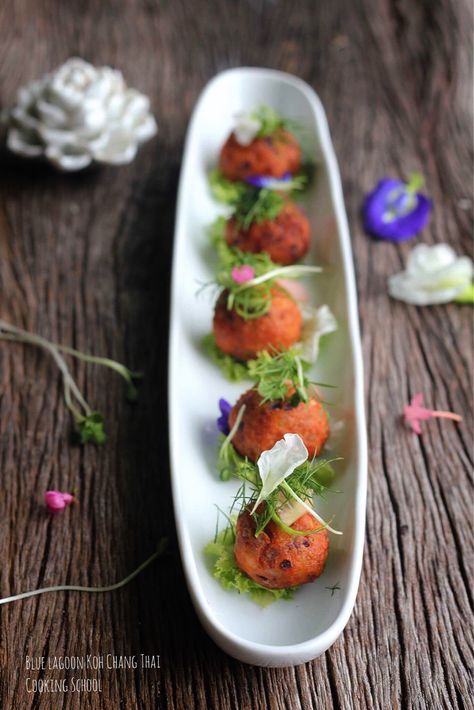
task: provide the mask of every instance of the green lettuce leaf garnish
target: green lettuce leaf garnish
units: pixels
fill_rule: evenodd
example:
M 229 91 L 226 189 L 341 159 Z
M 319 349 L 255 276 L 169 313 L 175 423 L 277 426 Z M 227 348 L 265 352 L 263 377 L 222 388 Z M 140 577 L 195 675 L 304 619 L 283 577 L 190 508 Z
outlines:
M 292 599 L 296 588 L 270 590 L 259 585 L 239 569 L 235 561 L 234 552 L 235 537 L 233 528 L 229 526 L 217 534 L 215 540 L 207 545 L 204 550 L 205 554 L 213 560 L 213 575 L 223 588 L 236 591 L 242 594 L 248 594 L 252 600 L 263 608 L 280 599 L 287 600 Z
M 239 200 L 242 194 L 248 190 L 248 186 L 244 183 L 231 181 L 224 177 L 218 168 L 211 170 L 208 177 L 210 189 L 213 196 L 217 201 L 229 205 L 235 205 Z
M 221 370 L 228 381 L 233 382 L 238 382 L 244 379 L 249 379 L 248 369 L 246 363 L 237 360 L 231 356 L 224 353 L 219 349 L 215 342 L 214 336 L 211 332 L 202 339 L 202 346 L 205 352 L 210 358 Z

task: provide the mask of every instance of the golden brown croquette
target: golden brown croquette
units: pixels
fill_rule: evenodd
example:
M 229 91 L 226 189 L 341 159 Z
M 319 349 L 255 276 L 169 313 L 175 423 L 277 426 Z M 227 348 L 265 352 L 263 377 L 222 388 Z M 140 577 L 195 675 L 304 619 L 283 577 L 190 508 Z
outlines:
M 280 212 L 274 219 L 255 222 L 246 230 L 240 228 L 237 221 L 232 218 L 227 222 L 225 236 L 228 246 L 236 247 L 242 251 L 255 253 L 266 252 L 275 263 L 286 265 L 293 264 L 302 258 L 308 251 L 310 240 L 310 229 L 308 220 L 301 210 L 291 201 L 287 201 Z
M 237 521 L 234 554 L 238 567 L 246 574 L 259 584 L 270 589 L 278 589 L 301 585 L 314 581 L 323 571 L 329 548 L 329 535 L 325 528 L 307 535 L 293 535 L 284 531 L 275 522 L 270 521 L 259 536 L 255 538 L 256 524 L 249 512 L 243 511 Z M 305 513 L 290 526 L 297 531 L 310 531 L 321 527 L 317 520 L 309 513 Z
M 261 453 L 272 448 L 276 442 L 283 438 L 286 433 L 294 433 L 300 435 L 308 451 L 310 459 L 314 456 L 319 454 L 329 435 L 329 425 L 327 416 L 320 402 L 314 397 L 310 397 L 307 403 L 301 402 L 294 407 L 289 400 L 262 403 L 262 398 L 255 387 L 245 392 L 239 399 L 232 409 L 229 416 L 229 425 L 232 429 L 242 404 L 246 406 L 240 425 L 233 438 L 232 443 L 237 451 L 243 456 L 247 456 L 251 461 L 256 462 Z
M 301 164 L 301 149 L 295 137 L 285 129 L 280 129 L 271 136 L 254 139 L 249 145 L 241 145 L 236 139 L 233 133 L 228 138 L 221 151 L 219 161 L 219 167 L 224 177 L 232 181 L 243 180 L 247 177 L 262 175 L 279 178 L 289 172 L 293 174 L 299 171 Z
M 266 314 L 257 318 L 246 320 L 239 315 L 232 309 L 227 308 L 227 296 L 225 292 L 221 295 L 216 304 L 213 322 L 213 331 L 216 344 L 223 352 L 243 361 L 256 357 L 257 353 L 271 348 L 279 350 L 289 348 L 301 338 L 302 317 L 301 313 L 296 303 L 288 296 L 284 290 L 275 288 L 272 292 L 271 307 Z

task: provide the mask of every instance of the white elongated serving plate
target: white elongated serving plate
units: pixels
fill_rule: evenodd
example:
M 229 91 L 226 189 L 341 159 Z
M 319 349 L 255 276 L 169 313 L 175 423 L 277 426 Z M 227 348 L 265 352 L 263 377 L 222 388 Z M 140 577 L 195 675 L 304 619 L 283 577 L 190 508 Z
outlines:
M 222 72 L 206 86 L 195 108 L 187 134 L 178 197 L 172 282 L 169 376 L 170 440 L 173 500 L 181 554 L 190 595 L 203 626 L 218 645 L 229 654 L 244 662 L 265 666 L 283 666 L 301 664 L 320 655 L 338 638 L 349 618 L 357 595 L 364 541 L 367 469 L 367 455 L 363 389 L 363 376 L 355 282 L 349 233 L 338 169 L 322 104 L 312 89 L 304 82 L 290 75 L 266 69 L 242 68 Z M 312 226 L 312 249 L 305 262 L 321 265 L 325 271 L 304 281 L 316 304 L 328 303 L 338 319 L 339 331 L 327 337 L 314 373 L 319 381 L 337 384 L 337 389 L 329 390 L 333 419 L 345 422 L 334 453 L 345 458 L 339 462 L 335 486 L 339 491 L 316 505 L 326 519 L 333 517 L 333 525 L 345 532 L 342 536 L 331 535 L 329 558 L 323 575 L 312 584 L 303 586 L 291 601 L 280 601 L 262 609 L 246 596 L 224 590 L 213 577 L 202 548 L 214 537 L 217 505 L 227 511 L 238 485 L 235 481 L 221 482 L 218 477 L 215 423 L 219 396 L 234 402 L 250 383 L 230 384 L 201 350 L 200 341 L 212 328 L 213 291 L 198 293 L 199 285 L 213 279 L 215 259 L 205 230 L 223 210 L 209 192 L 207 174 L 216 164 L 220 148 L 231 130 L 236 111 L 250 110 L 264 103 L 304 127 L 306 150 L 316 165 L 316 177 L 302 202 Z

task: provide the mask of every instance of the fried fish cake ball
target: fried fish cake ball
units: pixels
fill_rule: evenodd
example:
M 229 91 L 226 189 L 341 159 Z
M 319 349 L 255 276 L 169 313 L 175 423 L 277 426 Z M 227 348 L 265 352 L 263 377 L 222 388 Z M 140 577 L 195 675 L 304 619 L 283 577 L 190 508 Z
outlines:
M 314 397 L 310 397 L 308 403 L 302 402 L 295 406 L 290 403 L 291 395 L 287 400 L 262 403 L 262 398 L 256 388 L 251 388 L 242 395 L 232 409 L 229 416 L 229 425 L 231 429 L 234 424 L 240 409 L 245 403 L 245 408 L 240 425 L 233 438 L 232 443 L 237 451 L 243 456 L 248 457 L 251 461 L 256 462 L 262 452 L 271 449 L 277 441 L 283 438 L 286 433 L 294 433 L 300 435 L 308 451 L 310 459 L 314 456 L 319 454 L 329 435 L 329 425 L 327 416 L 320 402 Z
M 280 129 L 270 136 L 255 139 L 248 145 L 241 145 L 232 133 L 222 148 L 219 159 L 219 168 L 225 178 L 234 181 L 243 180 L 248 177 L 262 175 L 280 178 L 286 173 L 294 174 L 299 171 L 301 164 L 301 149 L 295 137 L 288 130 Z
M 305 531 L 319 529 L 319 531 L 305 535 L 293 535 L 284 531 L 273 521 L 268 524 L 259 536 L 255 538 L 256 523 L 248 511 L 243 511 L 237 521 L 234 554 L 238 567 L 260 585 L 272 589 L 282 589 L 311 582 L 321 575 L 328 556 L 329 546 L 329 536 L 326 528 L 322 528 L 319 522 L 309 513 L 302 514 L 291 526 L 294 530 Z
M 247 320 L 243 318 L 232 309 L 227 308 L 227 293 L 223 293 L 217 302 L 213 322 L 213 331 L 216 344 L 223 352 L 243 361 L 256 357 L 257 353 L 271 348 L 282 349 L 287 349 L 300 339 L 301 335 L 302 321 L 301 313 L 297 305 L 283 290 L 273 289 L 270 309 L 266 314 L 260 317 Z
M 284 205 L 281 211 L 274 219 L 255 222 L 246 230 L 239 227 L 238 223 L 234 218 L 227 221 L 225 237 L 228 246 L 236 247 L 242 251 L 256 253 L 267 252 L 275 263 L 286 265 L 290 265 L 301 259 L 308 251 L 310 240 L 310 229 L 308 220 L 301 210 L 292 202 L 288 201 Z

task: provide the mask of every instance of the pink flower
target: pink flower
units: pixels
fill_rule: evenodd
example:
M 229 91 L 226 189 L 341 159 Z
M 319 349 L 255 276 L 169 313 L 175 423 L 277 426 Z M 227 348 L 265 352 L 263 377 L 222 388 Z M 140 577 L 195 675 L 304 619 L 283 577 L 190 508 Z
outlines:
M 255 268 L 249 265 L 243 265 L 239 267 L 233 267 L 231 272 L 231 276 L 235 283 L 242 284 L 247 282 L 254 278 L 255 274 Z
M 404 407 L 404 420 L 417 435 L 421 434 L 421 430 L 420 421 L 428 420 L 433 417 L 450 419 L 457 422 L 462 421 L 462 416 L 449 412 L 426 409 L 422 405 L 423 394 L 419 393 L 414 396 L 410 404 Z
M 75 501 L 75 498 L 69 493 L 65 493 L 58 491 L 51 490 L 46 492 L 44 496 L 44 500 L 47 507 L 50 512 L 57 512 L 62 510 Z

